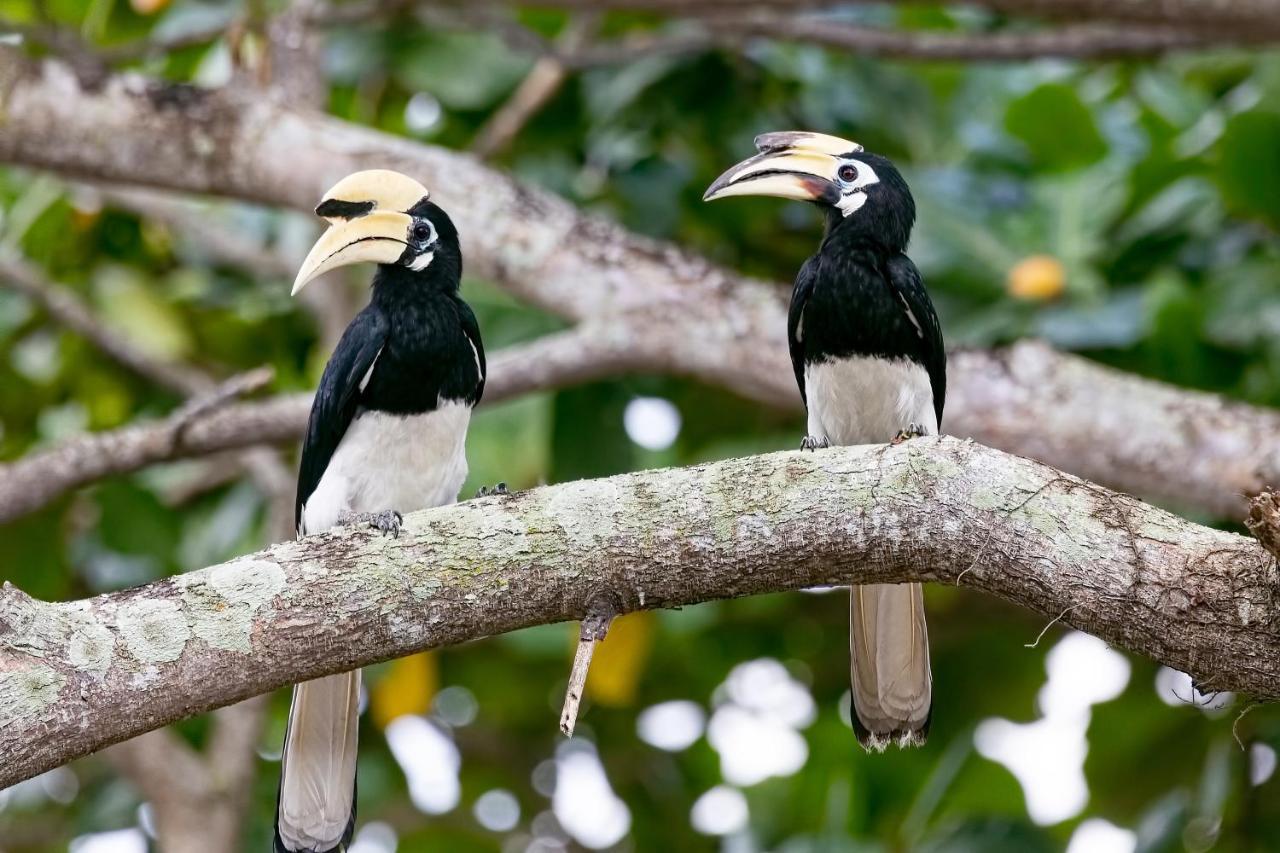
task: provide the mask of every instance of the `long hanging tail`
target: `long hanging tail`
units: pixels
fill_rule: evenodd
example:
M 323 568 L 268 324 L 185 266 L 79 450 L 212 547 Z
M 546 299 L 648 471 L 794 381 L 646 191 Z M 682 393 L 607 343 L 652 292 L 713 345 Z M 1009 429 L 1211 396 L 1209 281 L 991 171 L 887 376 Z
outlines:
M 286 731 L 275 830 L 276 853 L 335 853 L 347 849 L 354 831 L 358 709 L 360 674 L 359 670 L 309 681 L 295 686 Z
M 861 745 L 868 750 L 880 751 L 895 740 L 899 746 L 922 745 L 927 737 L 931 716 L 931 676 L 926 622 L 921 584 L 907 584 L 856 586 L 852 588 L 850 606 L 850 642 L 852 666 L 853 727 Z

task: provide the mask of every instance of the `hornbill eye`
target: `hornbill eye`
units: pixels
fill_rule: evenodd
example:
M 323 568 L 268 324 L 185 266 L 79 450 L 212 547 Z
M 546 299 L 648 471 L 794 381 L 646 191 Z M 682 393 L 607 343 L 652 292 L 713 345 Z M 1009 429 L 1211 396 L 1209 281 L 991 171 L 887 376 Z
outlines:
M 846 183 L 852 183 L 858 176 L 858 171 L 856 167 L 851 164 L 845 164 L 840 166 L 837 173 L 840 180 Z
M 410 235 L 413 241 L 420 244 L 426 243 L 432 234 L 432 229 L 429 223 L 423 221 L 419 221 L 413 225 Z

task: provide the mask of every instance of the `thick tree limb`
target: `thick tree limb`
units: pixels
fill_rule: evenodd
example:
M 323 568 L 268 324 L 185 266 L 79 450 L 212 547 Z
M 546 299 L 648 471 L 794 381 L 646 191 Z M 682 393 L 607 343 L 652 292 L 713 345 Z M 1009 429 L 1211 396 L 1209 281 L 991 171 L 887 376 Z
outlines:
M 688 375 L 774 406 L 798 406 L 784 339 L 785 293 L 780 287 L 729 272 L 670 245 L 639 238 L 614 225 L 583 216 L 562 199 L 517 183 L 466 155 L 422 145 L 234 91 L 203 92 L 128 76 L 110 78 L 100 89 L 84 90 L 65 64 L 33 63 L 11 51 L 0 51 L 0 159 L 83 177 L 214 193 L 308 210 L 332 181 L 356 169 L 377 165 L 401 169 L 431 185 L 460 228 L 469 267 L 524 299 L 573 321 L 600 321 L 615 329 L 615 354 L 632 369 Z M 1280 414 L 1125 376 L 1030 343 L 1003 354 L 959 354 L 951 361 L 945 429 L 1016 452 L 1038 456 L 1121 489 L 1238 518 L 1244 512 L 1244 496 L 1280 479 Z M 219 441 L 186 444 L 191 452 L 236 447 L 242 424 L 262 429 L 263 441 L 281 441 L 297 434 L 300 417 L 263 423 L 260 409 L 244 409 L 245 419 L 219 419 Z M 157 458 L 136 453 L 103 473 L 131 470 Z
M 284 685 L 408 653 L 541 624 L 582 618 L 603 592 L 624 612 L 826 584 L 926 580 L 969 585 L 1053 617 L 1192 674 L 1206 689 L 1235 690 L 1268 697 L 1280 695 L 1280 579 L 1274 558 L 1252 539 L 1194 524 L 1032 461 L 952 438 L 927 438 L 901 444 L 785 453 L 550 487 L 411 514 L 396 541 L 364 528 L 341 528 L 148 586 L 64 604 L 37 602 L 6 583 L 0 591 L 0 788 L 149 729 Z

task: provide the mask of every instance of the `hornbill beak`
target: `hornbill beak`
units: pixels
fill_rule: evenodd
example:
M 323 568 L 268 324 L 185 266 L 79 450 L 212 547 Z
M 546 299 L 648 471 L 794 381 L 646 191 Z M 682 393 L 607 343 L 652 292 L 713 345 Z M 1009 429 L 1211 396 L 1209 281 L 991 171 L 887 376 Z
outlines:
M 755 137 L 755 146 L 761 153 L 741 162 L 724 172 L 708 189 L 703 197 L 704 201 L 733 196 L 771 196 L 804 201 L 819 201 L 834 205 L 841 199 L 841 191 L 836 182 L 841 159 L 860 153 L 864 149 L 859 144 L 833 136 L 804 132 L 774 132 Z
M 428 190 L 418 181 L 391 170 L 366 170 L 347 176 L 327 192 L 316 209 L 317 214 L 332 224 L 310 250 L 299 270 L 290 294 L 296 295 L 314 278 L 339 267 L 362 262 L 389 264 L 400 260 L 408 248 L 413 219 L 408 211 L 429 196 Z

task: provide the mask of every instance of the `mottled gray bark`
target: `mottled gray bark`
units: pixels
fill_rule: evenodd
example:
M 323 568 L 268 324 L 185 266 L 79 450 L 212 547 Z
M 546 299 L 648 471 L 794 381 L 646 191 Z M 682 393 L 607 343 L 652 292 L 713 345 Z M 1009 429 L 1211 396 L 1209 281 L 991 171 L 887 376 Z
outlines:
M 411 514 L 398 541 L 365 529 L 338 529 L 147 586 L 71 603 L 39 603 L 7 584 L 0 592 L 0 788 L 128 737 L 283 685 L 397 656 L 535 625 L 579 618 L 605 595 L 617 613 L 819 585 L 920 580 L 963 584 L 1007 599 L 1193 674 L 1203 689 L 1237 690 L 1268 697 L 1280 695 L 1280 627 L 1276 560 L 1252 539 L 1200 526 L 1029 460 L 951 438 L 926 438 L 901 444 L 785 453 L 543 488 Z

